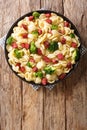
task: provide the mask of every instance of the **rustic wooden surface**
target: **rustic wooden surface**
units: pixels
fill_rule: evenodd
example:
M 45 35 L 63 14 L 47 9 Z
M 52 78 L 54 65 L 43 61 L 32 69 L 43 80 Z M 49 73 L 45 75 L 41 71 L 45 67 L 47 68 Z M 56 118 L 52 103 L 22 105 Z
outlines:
M 23 82 L 12 73 L 7 64 L 5 59 L 4 52 L 0 46 L 0 130 L 87 130 L 87 54 L 81 59 L 79 64 L 77 68 L 72 74 L 71 76 L 61 83 L 60 83 L 51 91 L 50 91 L 45 88 L 41 88 L 37 91 L 34 91 L 29 84 Z M 39 9 L 42 7 L 56 11 L 61 13 L 68 17 L 76 26 L 80 33 L 82 39 L 82 43 L 87 47 L 87 0 L 6 0 L 0 0 L 0 37 L 7 33 L 10 27 L 15 20 L 22 15 L 30 11 L 34 10 Z

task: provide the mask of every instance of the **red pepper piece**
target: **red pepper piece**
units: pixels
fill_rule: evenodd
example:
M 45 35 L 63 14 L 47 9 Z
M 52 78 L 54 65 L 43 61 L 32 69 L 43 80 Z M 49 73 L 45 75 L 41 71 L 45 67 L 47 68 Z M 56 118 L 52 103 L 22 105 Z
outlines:
M 29 49 L 30 45 L 31 44 L 25 43 L 25 47 L 23 48 Z
M 44 15 L 48 18 L 51 17 L 51 13 L 48 13 Z
M 44 43 L 45 48 L 48 48 L 50 44 L 48 43 L 50 42 L 46 41 Z
M 67 67 L 67 68 L 71 68 L 72 66 L 71 62 L 68 62 Z
M 22 48 L 24 48 L 29 49 L 30 45 L 31 44 L 25 43 L 21 43 Z
M 21 43 L 22 48 L 26 47 L 25 46 L 25 43 Z
M 54 59 L 52 59 L 52 63 L 54 64 L 58 63 L 58 60 Z
M 43 56 L 43 60 L 46 62 L 52 62 L 52 60 L 46 56 Z
M 28 38 L 28 34 L 27 33 L 23 33 L 22 36 L 24 38 Z
M 57 57 L 59 60 L 63 60 L 64 59 L 64 55 L 61 53 L 60 52 L 57 56 Z
M 61 39 L 61 43 L 64 44 L 66 43 L 66 39 L 64 37 Z
M 30 57 L 29 61 L 34 63 L 35 61 L 33 57 Z
M 37 70 L 39 69 L 35 66 L 31 69 L 35 72 L 39 71 Z
M 39 47 L 37 50 L 38 55 L 43 55 L 41 49 Z
M 13 42 L 12 45 L 13 48 L 18 48 L 18 47 L 17 43 Z
M 64 34 L 65 34 L 65 30 L 59 30 L 59 33 Z
M 65 78 L 66 74 L 64 73 L 62 73 L 58 78 L 62 80 L 63 79 Z
M 21 27 L 22 27 L 27 31 L 28 30 L 28 26 L 24 24 L 22 24 Z
M 77 44 L 74 42 L 72 42 L 71 45 L 71 47 L 77 48 Z
M 69 27 L 69 22 L 65 21 L 64 22 L 64 27 Z
M 52 30 L 49 30 L 49 33 L 52 34 Z
M 50 24 L 52 24 L 52 20 L 50 19 L 46 19 L 46 22 Z
M 42 82 L 41 80 L 42 85 L 46 85 L 47 83 L 47 78 L 42 78 Z
M 40 29 L 38 29 L 39 36 L 40 35 L 42 34 L 42 30 Z
M 17 64 L 15 65 L 20 67 L 21 65 L 21 63 L 15 63 Z
M 24 68 L 23 66 L 19 68 L 21 72 L 23 72 L 24 74 L 25 70 L 25 66 Z
M 34 16 L 29 16 L 29 20 L 32 21 L 34 18 Z

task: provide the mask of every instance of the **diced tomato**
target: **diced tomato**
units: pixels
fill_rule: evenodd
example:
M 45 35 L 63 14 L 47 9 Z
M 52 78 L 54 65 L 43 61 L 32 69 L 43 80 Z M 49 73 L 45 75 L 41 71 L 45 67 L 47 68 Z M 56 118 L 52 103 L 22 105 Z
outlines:
M 72 66 L 71 62 L 68 62 L 67 67 L 67 68 L 71 68 Z
M 65 27 L 69 27 L 69 22 L 65 21 L 64 20 L 64 25 Z
M 49 30 L 49 33 L 52 34 L 52 30 Z
M 43 56 L 43 60 L 46 62 L 51 62 L 52 60 L 46 56 Z
M 41 80 L 42 85 L 46 85 L 47 83 L 47 78 L 42 78 L 42 82 Z
M 58 30 L 59 33 L 61 33 L 61 30 Z
M 61 39 L 61 43 L 64 44 L 66 43 L 66 39 L 64 37 Z
M 59 60 L 63 60 L 64 59 L 64 55 L 61 53 L 60 52 L 57 56 L 57 57 Z
M 52 59 L 52 63 L 54 64 L 58 63 L 58 60 L 56 59 Z
M 48 13 L 44 15 L 49 18 L 50 16 L 51 18 L 51 13 Z
M 37 51 L 38 54 L 41 55 L 42 55 L 42 52 L 40 48 L 38 48 Z
M 31 44 L 25 43 L 25 48 L 28 49 L 29 49 L 30 45 Z
M 46 19 L 46 22 L 50 24 L 52 24 L 52 20 L 50 19 Z
M 38 68 L 36 66 L 32 68 L 34 72 L 37 72 L 38 70 Z
M 40 35 L 42 34 L 42 30 L 40 29 L 38 29 L 39 36 Z
M 35 61 L 33 57 L 30 57 L 29 61 L 34 63 Z
M 61 33 L 64 34 L 65 34 L 65 30 L 61 30 Z
M 18 48 L 18 46 L 14 41 L 12 44 L 13 49 L 14 48 Z
M 58 78 L 62 80 L 63 79 L 65 78 L 66 74 L 64 73 L 62 73 Z
M 22 27 L 26 30 L 28 30 L 28 26 L 24 24 L 22 24 L 21 27 Z
M 29 20 L 32 21 L 34 18 L 34 16 L 29 16 Z
M 50 44 L 48 43 L 50 42 L 46 41 L 44 43 L 45 48 L 48 48 Z
M 25 48 L 25 43 L 21 43 L 21 47 L 24 48 Z
M 30 45 L 31 44 L 25 43 L 21 43 L 22 48 L 24 48 L 29 49 Z
M 65 34 L 65 30 L 59 30 L 59 33 L 64 34 Z
M 77 44 L 74 42 L 72 42 L 71 45 L 71 47 L 77 48 Z
M 15 63 L 17 64 L 15 65 L 20 67 L 21 65 L 21 63 Z
M 24 38 L 28 38 L 28 33 L 23 33 L 22 36 Z
M 23 72 L 24 74 L 25 70 L 25 66 L 24 68 L 23 66 L 19 68 L 21 72 Z

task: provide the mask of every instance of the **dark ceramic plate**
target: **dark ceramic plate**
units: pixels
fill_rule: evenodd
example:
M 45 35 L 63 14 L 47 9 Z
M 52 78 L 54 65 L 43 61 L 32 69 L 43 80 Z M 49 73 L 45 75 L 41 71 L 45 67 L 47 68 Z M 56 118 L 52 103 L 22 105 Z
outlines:
M 19 76 L 17 74 L 12 68 L 8 61 L 8 53 L 6 49 L 6 41 L 9 36 L 10 36 L 13 31 L 13 29 L 17 24 L 18 22 L 27 16 L 33 15 L 31 14 L 35 11 L 31 12 L 30 12 L 24 15 L 15 21 L 16 22 L 12 25 L 7 34 L 5 42 L 5 56 L 8 64 L 12 71 L 20 78 L 24 81 L 32 85 L 34 89 L 38 89 L 40 86 L 44 86 L 41 84 L 36 84 L 33 82 L 26 81 L 26 79 L 22 78 Z M 83 47 L 82 49 L 81 39 L 79 34 L 74 24 L 67 18 L 63 15 L 59 13 L 53 11 L 47 10 L 36 10 L 37 12 L 42 13 L 53 13 L 57 14 L 57 15 L 62 17 L 63 19 L 67 21 L 71 24 L 71 28 L 74 29 L 75 33 L 79 38 L 80 44 L 81 44 L 79 48 L 79 53 L 80 53 L 78 61 L 77 60 L 75 65 L 73 65 L 73 67 L 69 73 L 67 73 L 64 79 L 68 77 L 74 69 L 74 67 L 75 69 L 79 61 L 82 54 L 82 51 Z M 52 84 L 48 83 L 45 87 L 51 89 L 60 81 L 61 81 L 63 80 L 58 80 L 53 83 Z

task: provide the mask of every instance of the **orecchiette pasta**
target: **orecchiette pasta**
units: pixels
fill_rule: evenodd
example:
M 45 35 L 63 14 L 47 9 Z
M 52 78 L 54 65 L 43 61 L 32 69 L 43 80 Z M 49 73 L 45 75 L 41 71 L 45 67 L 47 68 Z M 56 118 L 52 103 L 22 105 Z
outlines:
M 46 65 L 44 61 L 42 60 L 38 62 L 36 66 L 37 66 L 38 69 L 43 69 L 45 66 Z
M 7 39 L 6 44 L 7 42 L 6 48 L 8 52 L 8 61 L 14 71 L 21 77 L 26 79 L 26 81 L 32 81 L 36 83 L 37 84 L 41 84 L 45 85 L 48 83 L 52 83 L 56 81 L 57 80 L 63 79 L 68 72 L 72 69 L 74 64 L 75 64 L 79 57 L 79 50 L 78 48 L 80 45 L 79 39 L 74 32 L 74 31 L 71 27 L 70 23 L 66 21 L 61 17 L 54 13 L 46 13 L 33 12 L 31 16 L 28 16 L 21 20 L 16 24 L 18 25 L 14 27 L 10 37 Z
M 46 77 L 49 83 L 53 83 L 57 78 L 57 75 L 55 74 L 49 75 L 51 74 L 47 74 Z

